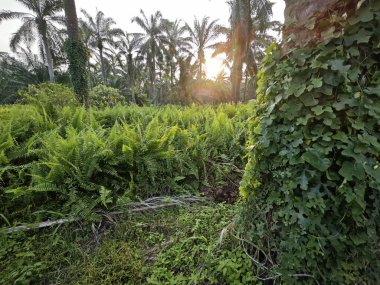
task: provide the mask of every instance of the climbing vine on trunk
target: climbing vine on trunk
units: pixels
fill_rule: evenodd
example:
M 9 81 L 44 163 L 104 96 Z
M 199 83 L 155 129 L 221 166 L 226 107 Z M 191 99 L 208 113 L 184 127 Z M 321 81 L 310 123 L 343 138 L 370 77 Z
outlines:
M 344 29 L 344 34 L 312 48 L 297 49 L 281 58 L 280 48 L 274 45 L 270 47 L 260 74 L 256 113 L 257 119 L 251 121 L 250 155 L 241 189 L 245 202 L 240 221 L 241 232 L 253 258 L 257 261 L 257 276 L 262 279 L 279 280 L 285 284 L 333 284 L 380 284 L 380 265 L 378 261 L 379 246 L 380 192 L 380 51 L 380 4 L 368 4 L 361 7 L 354 17 L 348 20 L 349 25 Z

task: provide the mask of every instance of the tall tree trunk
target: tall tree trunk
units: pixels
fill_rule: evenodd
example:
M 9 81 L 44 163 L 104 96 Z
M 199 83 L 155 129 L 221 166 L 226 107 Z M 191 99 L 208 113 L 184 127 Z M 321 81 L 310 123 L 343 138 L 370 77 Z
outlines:
M 240 86 L 242 79 L 242 70 L 244 61 L 247 54 L 247 51 L 251 42 L 251 27 L 250 0 L 235 0 L 232 7 L 231 14 L 232 12 L 231 19 L 232 36 L 233 46 L 233 64 L 231 73 L 232 93 L 232 97 L 237 103 L 240 98 Z
M 134 103 L 136 103 L 135 90 L 134 92 L 135 82 L 135 70 L 133 61 L 133 57 L 132 53 L 129 53 L 126 58 L 127 60 L 127 65 L 129 80 L 129 85 L 131 89 L 131 95 L 133 104 Z
M 100 62 L 101 67 L 102 79 L 104 85 L 107 85 L 107 78 L 105 69 L 104 58 L 103 51 L 103 47 L 99 45 Z
M 156 107 L 157 103 L 157 99 L 156 80 L 156 62 L 155 64 L 156 51 L 155 46 L 152 44 L 151 66 L 151 76 L 150 74 L 151 80 L 151 100 L 152 102 Z
M 247 101 L 246 100 L 247 91 L 248 83 L 248 73 L 249 72 L 245 71 L 245 80 L 244 87 L 243 102 Z
M 203 79 L 203 58 L 204 54 L 203 49 L 200 49 L 198 52 L 199 69 L 199 72 L 198 79 L 201 80 Z
M 70 65 L 69 67 L 72 83 L 81 103 L 85 105 L 86 109 L 90 107 L 89 96 L 88 79 L 87 72 L 88 56 L 86 48 L 80 38 L 77 14 L 76 11 L 75 0 L 64 0 L 64 6 L 66 18 L 68 36 L 68 40 L 66 43 L 66 53 L 67 53 Z
M 42 43 L 43 43 L 46 60 L 46 63 L 48 67 L 48 70 L 50 82 L 55 83 L 54 67 L 53 60 L 50 48 L 50 45 L 47 38 L 46 32 L 42 32 L 41 34 L 42 38 Z

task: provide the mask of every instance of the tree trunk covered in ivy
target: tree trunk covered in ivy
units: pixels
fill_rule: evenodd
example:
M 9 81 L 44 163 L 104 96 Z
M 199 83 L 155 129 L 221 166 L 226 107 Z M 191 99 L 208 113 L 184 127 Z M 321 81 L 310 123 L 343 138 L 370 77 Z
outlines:
M 283 34 L 285 43 L 284 50 L 287 51 L 294 48 L 309 46 L 313 46 L 323 41 L 329 40 L 335 35 L 340 32 L 347 22 L 347 19 L 355 13 L 358 1 L 359 0 L 285 0 L 286 4 L 285 15 L 285 26 Z
M 65 44 L 65 47 L 69 61 L 69 69 L 74 90 L 79 97 L 80 102 L 87 108 L 90 106 L 89 97 L 88 83 L 87 68 L 86 69 L 89 55 L 87 50 L 80 38 L 77 14 L 76 11 L 75 0 L 64 0 L 64 6 L 66 18 L 67 27 L 68 39 Z
M 380 284 L 380 264 L 378 260 L 380 249 L 380 74 L 380 0 L 359 1 L 347 0 L 286 0 L 284 46 L 270 45 L 259 75 L 257 104 L 250 125 L 251 130 L 248 162 L 240 189 L 245 202 L 238 225 L 242 239 L 254 263 L 256 278 L 272 284 Z

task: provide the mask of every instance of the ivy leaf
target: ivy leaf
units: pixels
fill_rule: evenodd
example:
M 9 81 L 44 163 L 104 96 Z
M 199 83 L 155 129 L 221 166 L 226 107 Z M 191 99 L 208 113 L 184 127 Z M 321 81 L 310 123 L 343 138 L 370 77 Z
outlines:
M 314 150 L 307 150 L 302 156 L 303 160 L 305 161 L 315 168 L 322 172 L 326 171 L 330 166 L 331 164 L 330 160 L 326 158 L 322 158 L 320 153 Z
M 343 74 L 347 72 L 350 69 L 351 65 L 344 65 L 344 60 L 338 59 L 334 60 L 331 60 L 330 62 L 331 66 L 331 70 L 336 71 L 338 71 Z
M 338 140 L 344 142 L 346 142 L 348 139 L 347 135 L 341 131 L 337 132 L 332 138 L 335 140 Z
M 320 106 L 317 106 L 311 109 L 314 113 L 318 116 L 324 113 L 324 111 L 323 107 L 319 105 Z
M 323 77 L 325 83 L 326 83 L 330 85 L 335 87 L 339 85 L 340 81 L 341 81 L 338 75 L 332 72 L 327 72 L 329 73 L 325 73 Z M 329 95 L 331 95 L 330 93 Z
M 312 81 L 312 86 L 313 84 L 314 88 L 317 88 L 322 87 L 323 83 L 323 82 L 322 78 L 313 78 Z
M 372 95 L 376 95 L 380 96 L 380 87 L 368 87 L 364 89 L 364 92 L 367 94 Z
M 345 161 L 342 166 L 342 167 L 338 173 L 348 181 L 352 181 L 354 176 L 358 178 L 359 179 L 364 179 L 365 177 L 365 172 L 363 168 L 358 164 L 353 162 L 347 161 Z
M 319 102 L 320 101 L 314 98 L 314 94 L 305 94 L 301 96 L 300 99 L 303 103 L 305 106 L 309 107 L 318 105 Z
M 308 115 L 298 118 L 296 124 L 299 125 L 307 125 L 308 120 L 313 117 L 311 114 L 306 114 Z

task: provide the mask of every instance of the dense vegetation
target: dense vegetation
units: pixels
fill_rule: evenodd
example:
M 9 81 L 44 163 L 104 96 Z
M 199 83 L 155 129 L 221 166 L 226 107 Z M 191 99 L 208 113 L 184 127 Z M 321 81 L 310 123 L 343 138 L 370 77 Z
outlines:
M 208 204 L 150 213 L 121 216 L 113 221 L 117 225 L 112 227 L 94 227 L 92 233 L 82 224 L 68 227 L 62 226 L 58 231 L 54 229 L 27 233 L 15 233 L 7 238 L 0 237 L 0 284 L 63 284 L 171 284 L 253 284 L 255 279 L 251 270 L 253 263 L 231 236 L 225 235 L 220 242 L 220 230 L 228 225 L 234 214 L 233 206 Z
M 76 96 L 66 87 L 46 84 L 39 87 L 30 87 L 29 92 L 23 95 L 32 105 L 13 105 L 1 107 L 0 112 L 1 131 L 0 150 L 1 211 L 5 220 L 24 222 L 51 217 L 53 211 L 58 215 L 70 215 L 81 217 L 94 212 L 94 208 L 100 207 L 107 208 L 125 204 L 138 198 L 142 199 L 153 196 L 195 194 L 203 191 L 211 195 L 207 189 L 224 189 L 234 195 L 244 164 L 244 155 L 246 135 L 246 122 L 249 116 L 249 106 L 221 105 L 217 107 L 206 107 L 194 106 L 181 108 L 170 106 L 160 108 L 129 106 L 86 110 L 80 107 L 69 107 L 70 100 Z M 49 101 L 45 100 L 50 94 Z
M 380 190 L 380 87 L 379 59 L 380 51 L 380 6 L 370 5 L 361 9 L 357 16 L 349 20 L 350 25 L 345 28 L 343 35 L 337 35 L 327 43 L 311 48 L 298 49 L 287 55 L 286 59 L 280 59 L 280 50 L 274 45 L 270 48 L 260 75 L 258 105 L 255 110 L 257 118 L 250 123 L 251 135 L 251 151 L 241 191 L 246 200 L 246 206 L 242 218 L 243 234 L 257 258 L 262 276 L 289 284 L 315 284 L 316 280 L 324 284 L 378 284 L 380 280 L 379 246 Z
M 221 27 L 216 20 L 195 18 L 193 25 L 164 19 L 159 11 L 148 17 L 143 11 L 131 20 L 142 28 L 142 34 L 124 32 L 99 10 L 95 18 L 82 9 L 84 18 L 78 22 L 74 0 L 17 0 L 30 10 L 31 14 L 1 10 L 0 21 L 22 17 L 24 22 L 11 41 L 11 48 L 27 59 L 22 62 L 6 54 L 0 54 L 0 101 L 14 105 L 0 105 L 0 284 L 343 284 L 380 284 L 379 244 L 380 190 L 380 4 L 374 0 L 331 0 L 322 8 L 308 0 L 286 0 L 284 44 L 270 44 L 263 58 L 263 49 L 273 38 L 264 33 L 276 23 L 270 22 L 271 3 L 265 0 L 228 0 L 231 10 L 230 27 Z M 230 72 L 230 81 L 222 73 L 214 80 L 207 80 L 205 72 L 206 61 L 205 50 L 214 48 L 214 55 L 224 52 Z M 39 37 L 41 42 L 44 64 L 20 43 L 29 44 Z M 255 95 L 256 84 L 258 96 L 256 100 L 243 104 L 237 103 Z M 66 22 L 59 14 L 64 2 Z M 69 60 L 68 71 L 57 72 Z M 55 24 L 67 27 L 67 31 L 57 31 Z M 238 104 L 215 104 L 232 100 Z M 225 35 L 225 41 L 216 42 L 220 35 Z M 45 83 L 49 79 L 63 84 Z

